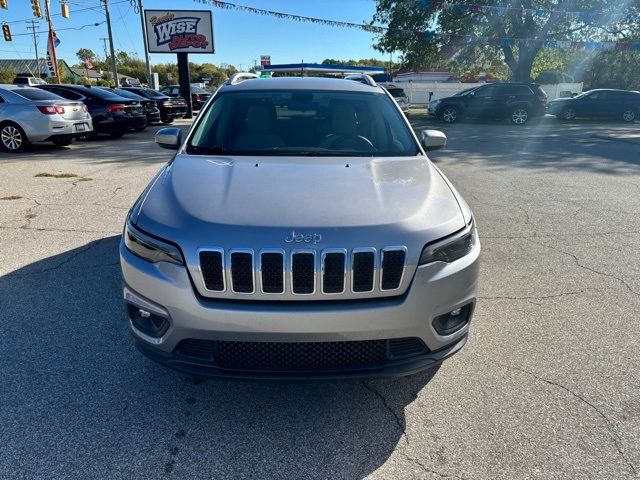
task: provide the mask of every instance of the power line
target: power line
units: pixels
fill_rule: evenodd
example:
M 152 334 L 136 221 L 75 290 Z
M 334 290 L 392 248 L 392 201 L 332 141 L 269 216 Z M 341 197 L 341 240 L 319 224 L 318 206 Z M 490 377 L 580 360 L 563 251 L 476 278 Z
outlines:
M 76 10 L 71 13 L 79 13 L 85 11 L 94 10 L 100 8 L 100 6 L 96 6 L 92 7 L 88 7 Z M 31 20 L 31 18 L 24 19 L 7 22 L 1 22 L 7 24 L 11 24 L 20 23 Z M 115 5 L 129 2 L 129 0 L 119 0 L 111 3 L 111 5 Z M 55 14 L 51 14 L 51 17 L 57 17 L 62 16 L 62 13 Z M 58 30 L 63 30 L 61 29 L 55 29 Z
M 105 21 L 101 21 L 103 22 L 99 22 L 90 24 L 86 24 L 78 27 L 73 27 L 57 28 L 56 27 L 55 32 L 70 30 L 81 30 L 87 27 L 96 27 L 101 25 L 105 23 Z M 12 36 L 21 36 L 32 35 L 32 33 L 18 33 L 16 34 L 12 33 Z

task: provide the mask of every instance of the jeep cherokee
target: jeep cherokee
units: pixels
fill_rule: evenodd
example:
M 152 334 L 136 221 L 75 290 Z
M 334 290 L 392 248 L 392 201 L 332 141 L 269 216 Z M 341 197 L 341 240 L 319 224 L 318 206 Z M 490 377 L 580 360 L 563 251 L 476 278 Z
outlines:
M 128 215 L 120 248 L 125 303 L 136 347 L 146 356 L 176 370 L 199 376 L 275 379 L 342 378 L 407 375 L 438 364 L 464 346 L 476 300 L 480 246 L 471 209 L 424 152 L 445 145 L 446 137 L 439 131 L 423 131 L 420 142 L 392 96 L 367 76 L 365 84 L 341 79 L 303 78 L 258 79 L 249 74 L 237 74 L 217 91 L 184 137 L 178 128 L 164 128 L 155 135 L 159 146 L 178 150 L 172 160 L 162 168 L 135 203 Z

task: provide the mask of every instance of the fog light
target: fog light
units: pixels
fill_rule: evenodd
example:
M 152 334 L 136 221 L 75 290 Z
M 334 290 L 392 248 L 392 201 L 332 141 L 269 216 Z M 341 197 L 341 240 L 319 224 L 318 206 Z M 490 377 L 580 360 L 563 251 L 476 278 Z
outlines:
M 471 303 L 464 306 L 451 311 L 451 312 L 436 317 L 433 321 L 433 326 L 437 333 L 441 335 L 448 335 L 460 329 L 468 323 L 472 310 L 473 303 Z
M 138 307 L 131 304 L 127 304 L 127 309 L 129 317 L 136 329 L 143 333 L 152 337 L 161 337 L 169 329 L 169 322 L 167 318 L 163 316 Z

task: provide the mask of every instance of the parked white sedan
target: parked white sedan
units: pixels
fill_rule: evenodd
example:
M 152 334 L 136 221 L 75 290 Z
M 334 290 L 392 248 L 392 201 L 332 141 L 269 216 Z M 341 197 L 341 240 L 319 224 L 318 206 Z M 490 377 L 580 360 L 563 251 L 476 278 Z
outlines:
M 68 100 L 41 89 L 34 88 L 24 85 L 0 85 L 0 149 L 9 152 L 20 152 L 25 150 L 34 142 L 52 142 L 60 146 L 65 146 L 71 144 L 75 138 L 86 135 L 93 130 L 91 117 L 86 106 L 82 103 Z

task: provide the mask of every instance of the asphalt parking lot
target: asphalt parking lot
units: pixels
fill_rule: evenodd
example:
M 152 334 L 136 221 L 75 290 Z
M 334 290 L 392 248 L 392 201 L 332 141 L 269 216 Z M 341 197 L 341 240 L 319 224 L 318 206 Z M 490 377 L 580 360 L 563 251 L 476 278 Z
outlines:
M 430 155 L 475 210 L 483 246 L 480 296 L 467 347 L 437 370 L 402 379 L 336 383 L 286 384 L 198 381 L 164 369 L 143 358 L 132 346 L 122 307 L 117 247 L 126 212 L 171 152 L 153 146 L 152 129 L 117 140 L 106 139 L 77 143 L 68 148 L 42 147 L 27 155 L 0 155 L 0 402 L 0 478 L 136 478 L 450 478 L 481 479 L 550 478 L 613 479 L 637 478 L 640 471 L 640 314 L 640 143 L 632 143 L 640 124 L 560 123 L 548 118 L 523 127 L 468 122 L 447 126 L 448 148 Z M 412 119 L 416 128 L 443 126 L 418 114 Z

